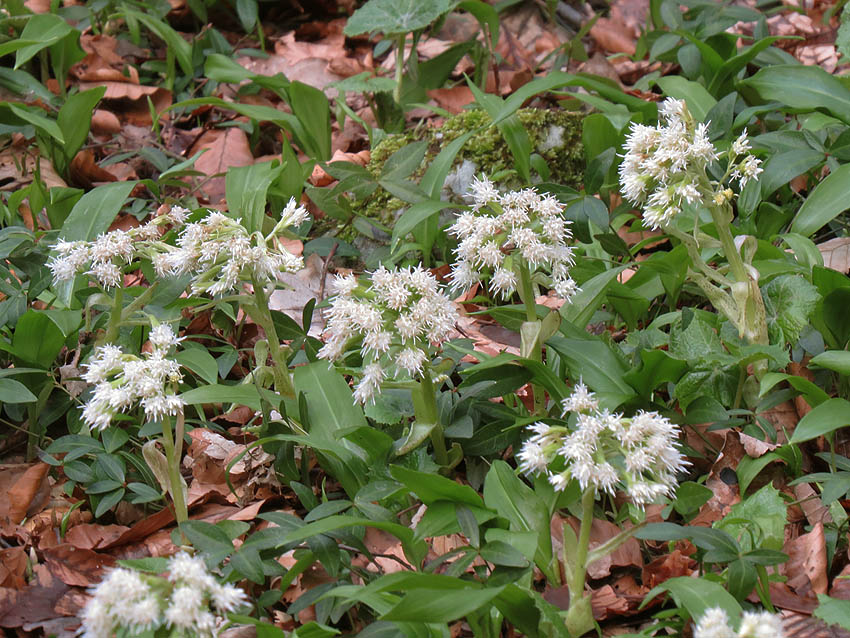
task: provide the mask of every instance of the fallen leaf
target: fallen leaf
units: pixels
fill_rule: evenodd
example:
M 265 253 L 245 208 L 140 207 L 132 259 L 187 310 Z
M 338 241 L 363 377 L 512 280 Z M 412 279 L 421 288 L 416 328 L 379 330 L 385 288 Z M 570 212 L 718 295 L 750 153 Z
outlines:
M 23 547 L 10 547 L 0 551 L 0 588 L 8 588 L 20 590 L 26 587 L 26 579 L 27 557 L 26 553 Z
M 803 596 L 818 594 L 826 594 L 828 588 L 827 571 L 827 556 L 823 523 L 818 522 L 811 531 L 785 543 L 783 550 L 789 556 L 789 560 L 780 566 L 787 578 L 787 585 Z
M 599 579 L 610 575 L 612 568 L 623 567 L 633 567 L 642 568 L 644 563 L 640 551 L 640 545 L 635 538 L 630 538 L 610 554 L 595 561 L 587 566 L 587 574 L 590 579 Z M 595 517 L 591 526 L 589 550 L 593 550 L 596 547 L 606 542 L 620 533 L 621 529 L 613 523 Z M 561 518 L 556 516 L 552 518 L 551 530 L 554 547 L 563 547 L 563 522 L 568 523 L 578 535 L 581 523 L 576 517 Z M 560 555 L 560 549 L 556 552 Z
M 52 619 L 56 617 L 54 607 L 57 602 L 68 590 L 69 586 L 52 576 L 46 565 L 40 564 L 33 568 L 35 577 L 34 582 L 24 590 L 0 589 L 0 627 L 9 628 L 21 627 L 26 624 Z
M 850 273 L 850 237 L 840 237 L 828 240 L 817 245 L 824 261 L 824 266 L 845 274 Z
M 594 39 L 601 49 L 610 53 L 625 53 L 630 56 L 634 55 L 636 50 L 635 45 L 635 39 L 632 31 L 624 24 L 615 18 L 610 18 L 600 17 L 590 29 L 590 36 Z
M 242 129 L 235 127 L 224 129 L 218 129 L 206 131 L 191 148 L 188 155 L 193 155 L 199 151 L 205 151 L 195 163 L 195 169 L 210 177 L 203 185 L 200 190 L 205 194 L 211 204 L 217 204 L 223 202 L 225 195 L 225 179 L 224 174 L 228 168 L 236 166 L 245 166 L 255 163 L 246 134 Z
M 7 491 L 7 515 L 13 523 L 18 523 L 27 517 L 31 517 L 40 512 L 46 503 L 50 492 L 50 487 L 47 477 L 50 467 L 44 463 L 37 463 L 30 466 L 15 482 Z
M 97 183 L 116 182 L 116 177 L 109 171 L 100 167 L 95 161 L 94 154 L 89 150 L 83 150 L 76 155 L 73 159 L 70 166 L 70 173 L 73 183 L 81 186 L 87 189 L 92 189 Z
M 122 525 L 109 525 L 89 524 L 85 523 L 71 527 L 65 535 L 64 541 L 71 545 L 80 549 L 86 549 L 93 550 L 108 545 L 119 538 L 131 529 Z
M 682 553 L 679 549 L 675 549 L 674 551 L 666 555 L 658 557 L 643 567 L 641 578 L 643 585 L 649 588 L 653 588 L 671 578 L 683 576 L 690 576 L 694 571 L 697 565 L 696 561 Z
M 89 549 L 78 548 L 66 543 L 47 549 L 43 553 L 45 562 L 53 575 L 67 585 L 87 587 L 99 582 L 103 577 L 103 569 L 115 566 L 115 560 L 111 555 L 99 553 Z
M 454 87 L 448 88 L 432 89 L 427 91 L 427 95 L 435 101 L 437 105 L 453 114 L 461 113 L 466 105 L 470 104 L 476 100 L 469 86 L 459 85 Z

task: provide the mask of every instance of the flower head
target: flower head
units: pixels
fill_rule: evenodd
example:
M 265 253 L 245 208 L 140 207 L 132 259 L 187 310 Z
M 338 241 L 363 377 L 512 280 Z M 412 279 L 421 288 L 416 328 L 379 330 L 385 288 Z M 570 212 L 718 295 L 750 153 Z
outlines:
M 282 212 L 281 218 L 273 230 L 265 236 L 259 232 L 249 233 L 239 221 L 218 212 L 212 212 L 199 222 L 187 224 L 178 235 L 175 247 L 159 243 L 153 262 L 157 274 L 164 277 L 192 274 L 191 290 L 193 294 L 221 295 L 236 289 L 243 282 L 256 282 L 263 284 L 275 279 L 285 272 L 295 272 L 303 267 L 302 259 L 292 254 L 281 245 L 279 238 L 287 227 L 300 224 L 309 216 L 306 209 L 291 199 Z
M 160 419 L 166 415 L 177 415 L 183 408 L 184 402 L 175 392 L 175 386 L 182 378 L 179 363 L 165 356 L 170 347 L 180 341 L 169 326 L 162 324 L 151 330 L 150 339 L 153 349 L 141 357 L 124 353 L 119 347 L 109 344 L 97 347 L 89 361 L 86 371 L 82 376 L 85 381 L 95 385 L 92 397 L 83 407 L 83 417 L 88 425 L 97 429 L 105 429 L 117 414 L 128 410 L 138 403 L 143 407 L 146 417 L 150 420 Z
M 672 494 L 676 485 L 676 474 L 688 464 L 676 446 L 678 428 L 667 419 L 654 412 L 639 412 L 631 418 L 599 408 L 597 400 L 582 383 L 577 383 L 573 392 L 563 403 L 565 411 L 575 415 L 576 425 L 574 429 L 537 423 L 527 428 L 534 434 L 524 444 L 517 456 L 520 469 L 527 473 L 542 473 L 557 490 L 564 490 L 571 479 L 576 479 L 584 491 L 590 487 L 613 494 L 620 485 L 637 505 L 649 504 L 662 496 Z M 555 472 L 548 469 L 553 462 L 559 470 Z
M 548 275 L 548 281 L 559 296 L 568 300 L 578 288 L 568 274 L 573 263 L 573 249 L 567 245 L 572 237 L 568 227 L 569 223 L 563 216 L 563 205 L 551 195 L 540 195 L 533 188 L 501 194 L 486 177 L 473 182 L 470 193 L 474 201 L 471 212 L 463 212 L 448 230 L 460 241 L 456 251 L 457 259 L 451 272 L 452 288 L 457 290 L 467 288 L 483 279 L 488 280 L 491 292 L 507 299 L 517 291 L 518 281 L 513 267 L 523 261 L 533 273 L 539 270 Z
M 168 561 L 168 578 L 144 574 L 125 568 L 112 569 L 101 582 L 90 590 L 91 598 L 81 614 L 82 626 L 80 632 L 84 638 L 112 638 L 120 628 L 135 634 L 155 630 L 164 626 L 182 630 L 185 635 L 200 638 L 212 638 L 224 621 L 223 615 L 244 606 L 247 601 L 244 591 L 228 584 L 222 584 L 207 570 L 202 558 L 180 552 Z
M 320 357 L 335 361 L 343 355 L 349 343 L 358 339 L 364 363 L 361 379 L 355 388 L 355 402 L 363 403 L 371 402 L 389 373 L 400 374 L 416 379 L 422 375 L 427 362 L 431 360 L 435 349 L 447 340 L 457 320 L 457 312 L 453 303 L 440 289 L 435 277 L 421 267 L 393 270 L 388 270 L 382 266 L 373 272 L 368 285 L 361 285 L 353 275 L 336 278 L 331 286 L 336 293 L 330 307 L 324 345 L 319 352 Z
M 706 166 L 722 156 L 708 139 L 708 124 L 696 122 L 688 110 L 685 101 L 668 98 L 659 107 L 659 123 L 656 128 L 634 123 L 626 140 L 626 152 L 619 168 L 621 190 L 626 199 L 643 206 L 644 220 L 653 228 L 666 226 L 687 205 L 709 202 L 719 205 L 728 201 L 723 184 L 708 178 Z M 748 154 L 750 147 L 746 131 L 732 143 L 728 153 L 729 169 L 727 173 L 733 180 L 737 179 L 742 187 L 761 173 L 760 160 Z
M 737 633 L 730 625 L 730 621 L 726 612 L 719 607 L 707 609 L 702 617 L 698 621 L 694 630 L 694 638 L 784 638 L 784 632 L 780 616 L 766 612 L 744 612 Z

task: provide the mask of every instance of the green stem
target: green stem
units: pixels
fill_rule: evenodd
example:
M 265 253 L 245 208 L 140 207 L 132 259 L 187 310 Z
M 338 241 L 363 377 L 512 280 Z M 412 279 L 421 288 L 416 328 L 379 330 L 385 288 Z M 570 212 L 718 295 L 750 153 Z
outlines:
M 571 636 L 578 637 L 593 629 L 594 621 L 589 595 L 585 596 L 585 584 L 588 560 L 590 535 L 593 520 L 595 497 L 595 488 L 589 487 L 583 492 L 581 502 L 582 516 L 572 573 L 569 575 L 568 586 L 570 599 L 566 619 L 567 628 Z
M 404 51 L 406 38 L 406 34 L 401 34 L 396 41 L 396 58 L 395 79 L 396 85 L 393 92 L 393 97 L 396 103 L 400 105 L 401 103 L 401 91 L 403 74 L 404 60 Z
M 414 418 L 423 423 L 434 423 L 435 425 L 431 431 L 430 436 L 436 460 L 438 464 L 444 467 L 448 466 L 449 460 L 441 423 L 436 402 L 436 390 L 431 375 L 430 369 L 425 367 L 418 389 L 421 401 L 414 402 L 414 406 L 418 405 L 421 414 L 417 413 Z
M 539 337 L 541 326 L 541 322 L 537 315 L 536 302 L 530 268 L 524 260 L 520 259 L 517 270 L 519 275 L 518 292 L 526 310 L 526 324 L 536 324 L 529 329 L 523 329 L 520 334 L 523 341 L 521 348 L 523 355 L 535 361 L 542 362 L 542 344 Z M 545 411 L 545 393 L 542 387 L 536 384 L 531 384 L 533 395 L 533 411 L 537 416 Z
M 175 518 L 178 524 L 188 520 L 188 512 L 182 488 L 182 478 L 180 472 L 180 456 L 182 449 L 183 426 L 184 418 L 181 412 L 177 420 L 177 447 L 171 428 L 171 419 L 166 414 L 162 423 L 163 436 L 162 440 L 167 462 L 169 479 L 171 486 L 171 495 L 175 512 Z
M 277 334 L 268 304 L 268 299 L 261 283 L 255 277 L 252 281 L 256 303 L 245 306 L 248 313 L 264 330 L 272 359 L 275 390 L 283 396 L 294 398 L 294 388 L 289 371 L 287 362 Z
M 735 245 L 734 239 L 730 230 L 729 213 L 728 207 L 724 207 L 712 206 L 710 209 L 717 233 L 724 253 L 735 281 L 742 282 L 748 282 L 749 278 L 739 251 Z
M 105 332 L 98 344 L 98 345 L 115 343 L 118 339 L 122 317 L 123 303 L 123 288 L 117 287 L 115 291 L 112 308 Z

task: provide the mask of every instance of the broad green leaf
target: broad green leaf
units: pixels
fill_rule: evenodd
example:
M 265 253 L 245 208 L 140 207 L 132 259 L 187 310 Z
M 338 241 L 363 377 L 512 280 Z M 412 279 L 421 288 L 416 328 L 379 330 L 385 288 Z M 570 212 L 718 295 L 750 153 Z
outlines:
M 233 542 L 222 528 L 210 523 L 202 521 L 190 520 L 180 524 L 180 530 L 189 540 L 196 549 L 207 555 L 212 562 L 219 562 L 233 552 Z
M 846 630 L 850 630 L 850 600 L 846 600 L 834 598 L 819 593 L 818 598 L 819 606 L 812 612 L 815 617 L 819 618 L 829 625 L 836 625 Z
M 471 487 L 459 484 L 452 480 L 438 475 L 419 471 L 399 466 L 391 466 L 390 473 L 394 478 L 405 485 L 409 491 L 413 492 L 424 504 L 428 505 L 441 500 L 459 504 L 464 504 L 474 507 L 482 507 L 482 499 Z
M 799 209 L 791 225 L 790 231 L 805 236 L 811 235 L 850 207 L 847 185 L 850 180 L 850 164 L 843 164 L 833 171 L 814 188 Z M 846 108 L 850 108 L 849 102 Z
M 713 494 L 712 490 L 698 483 L 688 481 L 680 484 L 676 491 L 676 497 L 673 506 L 678 513 L 684 516 L 697 512 L 711 497 Z
M 476 132 L 474 129 L 463 134 L 444 147 L 440 152 L 433 160 L 426 171 L 420 183 L 420 187 L 433 199 L 439 198 L 441 190 L 454 162 L 455 158 L 465 144 Z
M 20 403 L 27 403 L 36 401 L 37 397 L 31 393 L 27 387 L 20 382 L 12 379 L 4 378 L 0 378 L 0 403 L 9 403 L 13 404 Z
M 67 241 L 81 240 L 90 242 L 108 230 L 130 193 L 136 185 L 135 181 L 129 182 L 117 182 L 97 187 L 82 196 L 72 209 L 62 228 L 60 236 Z
M 166 43 L 170 53 L 174 55 L 184 74 L 191 78 L 194 74 L 194 66 L 192 58 L 192 46 L 176 31 L 165 22 L 143 12 L 129 9 L 126 5 L 122 5 L 122 11 L 127 18 L 141 23 L 158 37 Z
M 740 461 L 736 470 L 736 474 L 738 479 L 739 491 L 742 496 L 745 495 L 750 484 L 761 471 L 765 467 L 773 461 L 785 461 L 776 452 L 770 452 L 758 458 L 753 458 L 745 455 Z
M 225 177 L 226 199 L 228 206 L 227 215 L 235 219 L 241 219 L 243 225 L 249 233 L 262 230 L 266 207 L 267 193 L 270 185 L 280 174 L 283 169 L 281 165 L 275 166 L 273 161 L 229 168 Z
M 351 391 L 341 374 L 329 367 L 327 362 L 321 360 L 295 368 L 293 377 L 296 393 L 303 393 L 306 398 L 309 416 L 311 438 L 317 437 L 332 442 L 337 442 L 336 433 L 340 430 L 353 427 L 367 425 L 362 409 L 354 403 Z
M 672 97 L 685 100 L 689 110 L 697 121 L 704 121 L 710 109 L 718 102 L 702 85 L 677 75 L 671 75 L 656 79 L 656 82 L 665 94 Z
M 775 154 L 770 156 L 763 166 L 763 171 L 758 180 L 762 199 L 766 200 L 772 193 L 782 186 L 789 183 L 792 179 L 806 172 L 824 161 L 824 153 L 810 148 L 804 148 Z
M 385 620 L 419 622 L 445 623 L 454 621 L 476 611 L 489 603 L 502 592 L 503 587 L 491 588 L 475 590 L 471 589 L 465 590 L 461 596 L 456 591 L 419 589 L 404 596 L 402 600 L 388 612 L 381 617 Z
M 762 68 L 753 76 L 741 82 L 741 86 L 752 88 L 765 100 L 775 100 L 792 109 L 814 110 L 825 109 L 832 115 L 846 122 L 850 122 L 850 90 L 837 78 L 817 66 L 781 64 Z M 805 232 L 799 228 L 792 227 L 792 231 L 807 235 L 814 231 Z
M 713 326 L 696 315 L 683 330 L 678 324 L 671 330 L 669 351 L 674 357 L 691 362 L 712 359 L 715 354 L 725 352 L 719 336 Z
M 44 110 L 34 107 L 28 107 L 24 105 L 12 103 L 0 103 L 0 105 L 5 106 L 16 116 L 48 134 L 60 143 L 64 143 L 64 137 L 60 128 L 55 121 L 43 115 Z
M 396 221 L 393 230 L 391 244 L 392 249 L 397 248 L 399 242 L 405 238 L 407 234 L 424 225 L 430 218 L 446 208 L 453 205 L 451 202 L 428 200 L 409 206 Z
M 102 98 L 106 91 L 106 87 L 99 87 L 77 93 L 68 98 L 60 110 L 57 117 L 57 123 L 61 130 L 65 139 L 65 144 L 62 150 L 68 166 L 88 137 L 92 115 L 97 104 Z M 61 173 L 68 167 L 60 168 Z
M 14 68 L 16 69 L 29 60 L 41 50 L 54 44 L 72 32 L 72 28 L 65 20 L 51 13 L 35 14 L 30 17 L 20 34 L 20 40 L 25 41 L 35 41 L 36 43 L 18 49 L 16 56 Z
M 732 506 L 728 514 L 722 520 L 715 522 L 714 527 L 725 531 L 738 540 L 743 552 L 761 548 L 780 550 L 784 542 L 784 533 L 787 516 L 787 505 L 776 488 L 768 484 L 741 502 Z
M 207 350 L 203 348 L 189 348 L 179 351 L 174 357 L 179 364 L 197 374 L 209 385 L 215 385 L 218 378 L 218 366 L 217 362 Z
M 522 532 L 536 532 L 538 537 L 535 561 L 540 569 L 547 575 L 552 574 L 554 560 L 549 522 L 550 512 L 543 500 L 517 476 L 506 462 L 498 460 L 493 463 L 485 478 L 484 489 L 484 501 L 487 506 L 509 521 L 512 530 Z
M 762 288 L 767 321 L 773 342 L 796 344 L 802 330 L 809 323 L 809 318 L 821 296 L 815 287 L 800 275 L 780 275 L 772 280 Z
M 850 425 L 850 401 L 840 398 L 832 398 L 814 408 L 799 421 L 790 439 L 790 443 L 800 443 L 823 435 L 827 435 L 842 427 Z
M 369 0 L 348 19 L 344 31 L 346 36 L 353 36 L 376 32 L 381 32 L 388 35 L 403 34 L 425 28 L 450 9 L 449 0 L 429 0 L 425 2 L 418 0 Z
M 28 363 L 47 369 L 51 367 L 64 344 L 65 338 L 59 328 L 45 313 L 30 309 L 19 318 L 12 339 L 12 348 L 14 354 Z
M 822 388 L 805 378 L 784 373 L 774 372 L 768 372 L 761 380 L 759 393 L 759 397 L 763 397 L 778 383 L 786 381 L 795 389 L 801 392 L 805 399 L 814 407 L 828 400 L 829 396 Z
M 244 384 L 239 385 L 207 385 L 184 392 L 180 395 L 186 404 L 227 403 L 231 403 L 248 406 L 256 410 L 260 410 L 260 397 L 255 386 Z
M 850 375 L 850 352 L 841 350 L 830 350 L 817 355 L 810 360 L 809 365 L 825 368 L 839 373 L 845 376 Z
M 742 607 L 728 591 L 721 585 L 716 582 L 704 579 L 685 577 L 675 577 L 667 580 L 650 591 L 644 599 L 644 605 L 661 593 L 669 592 L 678 606 L 684 608 L 694 620 L 700 619 L 708 608 L 721 607 L 735 623 L 742 613 Z
M 287 94 L 291 108 L 300 126 L 299 134 L 303 141 L 308 144 L 308 153 L 313 159 L 326 161 L 331 158 L 331 132 L 329 104 L 324 92 L 312 86 L 294 80 L 290 85 Z
M 593 314 L 605 299 L 608 287 L 625 268 L 624 266 L 604 271 L 582 284 L 581 290 L 572 297 L 569 302 L 562 305 L 559 311 L 562 317 L 567 321 L 578 327 L 582 328 L 586 326 Z

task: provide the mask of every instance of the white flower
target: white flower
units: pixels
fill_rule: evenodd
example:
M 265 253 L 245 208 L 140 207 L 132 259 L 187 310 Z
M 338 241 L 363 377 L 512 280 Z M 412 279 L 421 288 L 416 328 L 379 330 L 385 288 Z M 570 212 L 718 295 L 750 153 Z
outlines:
M 598 401 L 594 398 L 594 393 L 590 392 L 585 384 L 580 381 L 574 385 L 572 394 L 561 402 L 564 413 L 571 412 L 582 412 L 595 410 L 598 406 Z
M 167 324 L 160 324 L 151 329 L 149 335 L 149 339 L 154 348 L 162 349 L 166 350 L 173 346 L 175 346 L 184 338 L 178 338 L 171 327 Z
M 736 638 L 736 635 L 729 625 L 729 617 L 723 609 L 719 608 L 709 608 L 697 624 L 694 631 L 694 638 Z
M 694 638 L 784 638 L 785 634 L 783 629 L 781 616 L 764 612 L 744 612 L 737 633 L 730 625 L 730 621 L 725 611 L 720 608 L 709 608 L 699 620 L 694 630 Z
M 563 216 L 564 207 L 554 196 L 538 194 L 533 188 L 500 194 L 486 177 L 472 184 L 471 194 L 475 202 L 472 212 L 462 212 L 447 231 L 458 238 L 455 261 L 450 276 L 453 290 L 463 290 L 482 280 L 489 280 L 491 292 L 507 299 L 517 290 L 517 277 L 514 271 L 517 260 L 522 260 L 533 273 L 539 269 L 549 275 L 552 287 L 560 297 L 568 300 L 578 289 L 569 277 L 569 268 L 573 262 L 573 251 L 567 244 L 572 237 L 568 227 L 569 223 Z
M 325 343 L 318 353 L 319 357 L 334 361 L 345 353 L 347 344 L 354 339 L 360 338 L 359 348 L 364 363 L 361 380 L 355 386 L 354 398 L 359 403 L 372 402 L 383 380 L 390 374 L 404 373 L 415 379 L 423 375 L 425 363 L 431 360 L 434 349 L 446 341 L 454 328 L 457 318 L 457 311 L 452 301 L 442 293 L 435 278 L 421 267 L 393 270 L 382 267 L 372 273 L 369 284 L 360 286 L 353 277 L 336 280 L 336 293 L 326 314 L 328 321 L 324 337 Z

